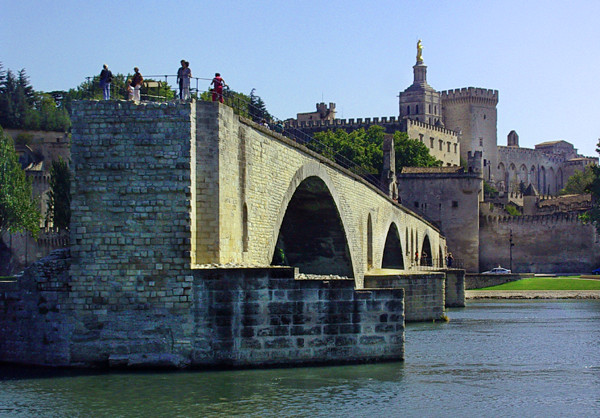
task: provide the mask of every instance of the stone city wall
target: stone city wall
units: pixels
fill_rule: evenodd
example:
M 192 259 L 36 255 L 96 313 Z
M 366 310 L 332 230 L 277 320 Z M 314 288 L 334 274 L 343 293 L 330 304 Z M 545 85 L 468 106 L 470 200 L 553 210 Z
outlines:
M 69 246 L 69 232 L 66 230 L 60 230 L 49 228 L 40 231 L 37 240 L 32 237 L 29 233 L 6 233 L 1 236 L 2 245 L 0 247 L 5 249 L 4 264 L 0 266 L 0 275 L 7 275 L 14 274 L 21 271 L 34 261 L 46 256 L 56 249 L 64 248 Z
M 519 280 L 522 278 L 520 274 L 495 274 L 473 273 L 467 273 L 465 279 L 465 290 L 478 289 L 487 287 L 496 286 L 502 284 Z
M 535 216 L 484 216 L 480 217 L 480 271 L 486 271 L 499 265 L 509 269 L 510 261 L 509 242 L 511 230 L 513 235 L 512 264 L 514 273 L 528 272 L 535 273 L 581 273 L 588 272 L 598 267 L 600 263 L 600 247 L 598 234 L 592 224 L 584 224 L 579 221 L 577 214 L 554 214 Z

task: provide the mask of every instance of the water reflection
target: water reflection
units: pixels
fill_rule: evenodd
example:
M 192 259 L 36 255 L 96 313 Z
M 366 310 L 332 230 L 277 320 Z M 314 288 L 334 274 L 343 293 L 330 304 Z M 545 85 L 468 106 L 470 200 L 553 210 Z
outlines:
M 450 323 L 409 324 L 407 328 L 406 362 L 348 366 L 258 370 L 161 373 L 81 373 L 0 367 L 0 415 L 21 416 L 280 416 L 446 416 L 450 413 L 471 417 L 485 414 L 519 416 L 597 416 L 600 406 L 600 301 L 492 301 L 471 303 L 467 309 L 457 309 L 449 311 Z

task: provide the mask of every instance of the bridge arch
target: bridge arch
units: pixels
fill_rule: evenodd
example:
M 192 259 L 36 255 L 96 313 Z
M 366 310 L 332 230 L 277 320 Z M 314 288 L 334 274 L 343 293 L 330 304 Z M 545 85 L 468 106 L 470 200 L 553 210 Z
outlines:
M 382 257 L 382 268 L 399 269 L 405 269 L 404 258 L 400 236 L 398 228 L 395 222 L 392 222 L 388 229 Z
M 301 273 L 330 274 L 352 277 L 356 277 L 355 260 L 359 260 L 353 253 L 353 246 L 348 240 L 346 231 L 348 231 L 347 218 L 343 212 L 339 195 L 328 173 L 320 164 L 309 162 L 298 169 L 292 179 L 282 199 L 271 242 L 270 252 L 274 264 L 282 249 L 285 256 L 285 263 L 298 268 Z
M 421 246 L 420 257 L 420 265 L 425 266 L 432 266 L 432 258 L 433 256 L 431 244 L 427 231 L 424 235 L 423 242 Z

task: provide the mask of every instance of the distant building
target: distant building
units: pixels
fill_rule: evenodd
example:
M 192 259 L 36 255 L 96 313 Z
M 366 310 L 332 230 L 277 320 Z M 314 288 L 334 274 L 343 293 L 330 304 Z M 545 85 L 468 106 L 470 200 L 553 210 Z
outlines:
M 584 170 L 587 165 L 598 164 L 598 158 L 579 155 L 573 145 L 566 141 L 560 140 L 540 143 L 533 149 L 519 147 L 519 137 L 513 129 L 508 135 L 507 146 L 499 146 L 497 136 L 497 107 L 499 96 L 498 90 L 470 87 L 438 92 L 427 83 L 427 68 L 420 53 L 413 68 L 413 84 L 399 93 L 399 116 L 349 119 L 335 119 L 335 103 L 330 103 L 328 108 L 322 103 L 317 104 L 317 111 L 310 113 L 298 113 L 297 118 L 286 121 L 288 126 L 297 128 L 311 134 L 321 131 L 343 129 L 349 131 L 374 125 L 382 126 L 388 134 L 397 131 L 406 132 L 410 138 L 422 142 L 434 157 L 442 161 L 445 166 L 456 166 L 467 162 L 469 153 L 480 152 L 482 157 L 482 176 L 487 183 L 504 192 L 520 192 L 531 183 L 543 195 L 556 195 L 576 170 Z

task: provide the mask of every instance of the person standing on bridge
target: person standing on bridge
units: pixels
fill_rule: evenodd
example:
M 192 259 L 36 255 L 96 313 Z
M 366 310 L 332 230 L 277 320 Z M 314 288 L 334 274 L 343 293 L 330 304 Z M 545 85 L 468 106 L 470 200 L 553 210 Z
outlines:
M 183 91 L 182 100 L 189 100 L 191 96 L 190 95 L 190 83 L 192 75 L 191 70 L 189 67 L 189 62 L 185 61 L 184 62 L 184 69 L 182 73 L 182 87 Z
M 224 86 L 228 87 L 224 80 L 221 76 L 220 73 L 216 73 L 215 76 L 212 81 L 211 84 L 213 86 L 212 91 L 213 92 L 212 97 L 212 101 L 214 102 L 218 100 L 222 103 L 224 103 L 223 94 L 223 88 Z
M 178 69 L 177 74 L 177 80 L 179 88 L 179 96 L 180 100 L 183 100 L 183 73 L 185 69 L 185 65 L 186 61 L 181 59 L 180 64 L 181 62 L 181 67 Z
M 105 63 L 102 70 L 100 74 L 100 86 L 103 91 L 103 100 L 110 100 L 110 88 L 113 76 L 111 71 L 110 71 Z
M 132 78 L 131 85 L 134 91 L 133 94 L 133 98 L 134 102 L 139 103 L 141 99 L 140 91 L 141 91 L 142 84 L 144 79 L 139 70 L 138 67 L 134 67 L 134 73 L 135 73 Z

